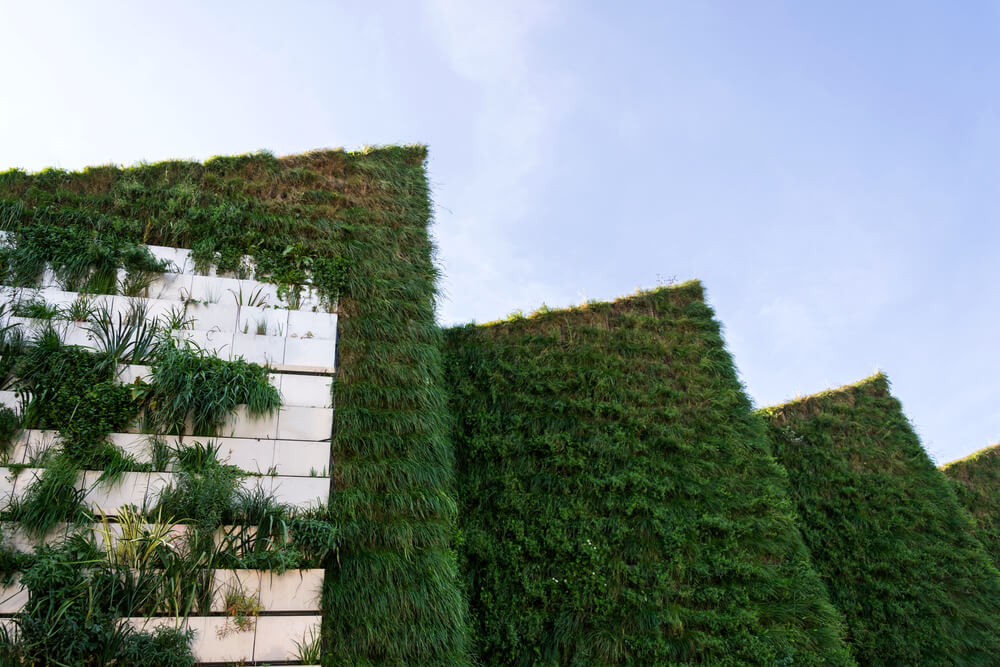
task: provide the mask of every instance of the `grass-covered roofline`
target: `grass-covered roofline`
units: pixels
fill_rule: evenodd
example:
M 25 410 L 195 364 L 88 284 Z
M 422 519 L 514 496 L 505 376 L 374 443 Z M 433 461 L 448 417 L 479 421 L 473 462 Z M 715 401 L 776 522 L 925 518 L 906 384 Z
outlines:
M 995 445 L 978 451 L 960 460 L 949 463 L 941 468 L 943 472 L 952 482 L 960 502 L 976 522 L 977 535 L 996 565 L 1000 569 L 1000 445 Z
M 928 457 L 896 399 L 891 395 L 888 378 L 880 373 L 859 382 L 762 410 L 775 456 L 788 472 L 791 493 L 798 505 L 805 541 L 835 604 L 845 616 L 851 648 L 860 664 L 993 664 L 1000 660 L 1000 641 L 995 630 L 1000 622 L 1000 576 L 973 534 L 971 519 L 959 505 L 952 487 Z
M 853 664 L 840 636 L 840 621 L 810 563 L 797 529 L 783 474 L 771 458 L 760 421 L 753 415 L 700 284 L 695 281 L 606 302 L 446 330 L 445 358 L 457 462 L 461 563 L 469 595 L 478 654 L 485 664 Z
M 7 230 L 80 228 L 92 232 L 91 240 L 107 239 L 191 248 L 197 263 L 214 264 L 222 271 L 245 272 L 244 255 L 254 259 L 257 278 L 290 287 L 308 278 L 338 313 L 338 369 L 334 384 L 335 425 L 332 442 L 333 480 L 330 514 L 343 539 L 337 556 L 329 560 L 324 593 L 324 665 L 368 664 L 459 665 L 469 663 L 465 604 L 459 589 L 455 557 L 450 545 L 454 533 L 455 503 L 452 494 L 452 451 L 446 437 L 446 402 L 441 383 L 440 332 L 434 320 L 437 274 L 428 230 L 431 214 L 424 146 L 390 146 L 355 152 L 324 150 L 279 159 L 268 153 L 214 158 L 203 163 L 175 161 L 129 167 L 97 167 L 74 173 L 49 169 L 32 175 L 15 169 L 0 174 L 0 227 Z

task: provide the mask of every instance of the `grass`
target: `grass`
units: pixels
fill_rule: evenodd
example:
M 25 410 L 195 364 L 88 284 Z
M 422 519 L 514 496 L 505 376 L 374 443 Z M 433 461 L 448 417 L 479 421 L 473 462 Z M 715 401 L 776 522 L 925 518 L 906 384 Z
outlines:
M 842 622 L 810 561 L 799 532 L 783 471 L 774 462 L 761 424 L 753 415 L 700 284 L 688 283 L 567 310 L 544 309 L 533 315 L 482 326 L 469 325 L 446 330 L 445 356 L 459 501 L 459 559 L 470 601 L 477 652 L 484 665 L 757 664 L 854 665 L 843 638 Z M 399 398 L 383 391 L 382 405 L 393 405 Z
M 951 481 L 959 501 L 973 518 L 976 524 L 976 534 L 996 566 L 1000 569 L 1000 447 L 992 446 L 979 451 L 961 460 L 950 463 L 942 467 L 942 471 Z
M 777 460 L 786 468 L 806 542 L 833 601 L 845 616 L 851 648 L 860 664 L 997 664 L 1000 660 L 1000 575 L 975 537 L 970 518 L 958 504 L 953 488 L 929 459 L 883 375 L 876 375 L 859 383 L 763 410 Z

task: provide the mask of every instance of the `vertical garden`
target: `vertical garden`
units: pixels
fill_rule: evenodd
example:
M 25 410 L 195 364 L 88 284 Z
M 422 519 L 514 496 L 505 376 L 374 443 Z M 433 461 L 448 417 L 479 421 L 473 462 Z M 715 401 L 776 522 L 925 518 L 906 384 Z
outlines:
M 796 525 L 796 509 L 786 493 L 786 477 L 771 455 L 762 426 L 753 415 L 700 284 L 688 283 L 615 301 L 479 326 L 457 327 L 446 332 L 446 361 L 457 462 L 461 563 L 469 596 L 478 655 L 489 665 L 653 664 L 854 664 L 842 640 L 841 620 L 811 564 Z
M 189 249 L 197 270 L 273 284 L 275 295 L 292 309 L 311 298 L 315 309 L 339 314 L 337 370 L 329 396 L 305 399 L 335 406 L 336 416 L 327 464 L 334 476 L 324 502 L 304 513 L 276 513 L 264 497 L 253 498 L 220 453 L 209 447 L 159 448 L 156 462 L 131 460 L 108 441 L 108 434 L 153 421 L 169 434 L 193 422 L 197 428 L 221 427 L 237 404 L 262 419 L 279 409 L 260 364 L 218 360 L 192 346 L 162 344 L 142 330 L 149 317 L 107 311 L 104 351 L 92 352 L 40 334 L 5 336 L 0 370 L 30 400 L 28 411 L 0 413 L 0 435 L 12 441 L 21 427 L 59 429 L 61 452 L 39 479 L 49 491 L 75 488 L 73 481 L 83 470 L 116 470 L 116 474 L 157 474 L 157 464 L 176 478 L 176 485 L 163 491 L 162 516 L 183 517 L 211 543 L 212 531 L 241 520 L 272 549 L 235 565 L 272 571 L 319 563 L 327 569 L 323 593 L 323 664 L 460 664 L 469 660 L 465 613 L 452 544 L 456 507 L 451 493 L 452 457 L 446 438 L 446 403 L 441 384 L 440 333 L 433 321 L 436 273 L 427 229 L 430 213 L 422 147 L 395 147 L 358 152 L 324 151 L 280 159 L 264 153 L 195 163 L 176 161 L 127 168 L 99 167 L 73 173 L 50 169 L 33 175 L 14 170 L 0 174 L 0 225 L 14 249 L 0 257 L 7 284 L 32 289 L 50 271 L 63 289 L 96 296 L 141 294 L 143 275 L 165 271 L 145 249 L 146 244 Z M 4 530 L 34 515 L 38 535 L 58 524 L 96 521 L 76 504 L 60 508 L 61 496 L 39 494 L 37 503 L 23 502 L 4 517 Z M 28 555 L 5 552 L 4 573 L 35 572 L 37 562 L 73 578 L 89 577 L 87 567 L 68 566 L 102 554 L 73 552 L 75 541 L 57 553 L 43 549 Z M 104 588 L 111 597 L 96 604 L 107 617 L 100 632 L 129 633 L 113 618 L 145 614 L 144 607 L 126 608 L 118 598 L 140 590 L 117 573 Z M 16 317 L 37 320 L 73 318 L 91 336 L 102 316 L 76 304 L 72 316 L 41 300 L 20 299 Z M 147 365 L 152 373 L 129 386 L 112 377 L 122 363 Z M 125 651 L 143 652 L 135 647 L 93 658 L 93 664 L 129 664 Z M 166 329 L 183 328 L 183 313 L 157 319 Z M 252 293 L 234 295 L 240 307 L 258 306 Z M 136 521 L 146 525 L 156 520 L 142 507 Z M 85 419 L 74 396 L 83 393 L 89 416 Z M 135 641 L 183 642 L 183 636 Z M 72 626 L 59 639 L 72 644 Z M 28 585 L 33 601 L 45 593 Z M 98 590 L 88 580 L 78 590 Z M 272 333 L 258 321 L 257 334 Z M 164 554 L 156 542 L 149 552 Z

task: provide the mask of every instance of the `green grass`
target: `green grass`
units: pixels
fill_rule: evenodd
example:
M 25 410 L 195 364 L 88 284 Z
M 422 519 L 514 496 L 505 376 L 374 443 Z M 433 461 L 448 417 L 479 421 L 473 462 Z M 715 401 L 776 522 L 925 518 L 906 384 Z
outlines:
M 1000 568 L 1000 447 L 995 445 L 976 452 L 961 460 L 950 463 L 942 467 L 944 474 L 951 480 L 957 496 L 960 502 L 973 518 L 976 524 L 976 534 L 996 566 Z
M 974 535 L 971 518 L 958 504 L 953 488 L 929 459 L 882 374 L 859 383 L 763 410 L 775 455 L 788 471 L 790 487 L 802 520 L 803 535 L 834 602 L 845 616 L 851 648 L 860 664 L 981 665 L 1000 664 L 1000 576 Z
M 446 361 L 457 462 L 462 568 L 471 602 L 478 655 L 487 665 L 680 664 L 854 664 L 842 640 L 840 620 L 811 564 L 798 532 L 784 474 L 774 462 L 761 425 L 751 411 L 700 285 L 690 283 L 614 301 L 483 326 L 457 327 L 446 332 Z

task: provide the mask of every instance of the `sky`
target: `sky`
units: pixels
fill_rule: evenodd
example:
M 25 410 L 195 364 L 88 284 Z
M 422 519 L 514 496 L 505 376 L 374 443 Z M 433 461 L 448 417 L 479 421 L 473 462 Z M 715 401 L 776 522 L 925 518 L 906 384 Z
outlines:
M 409 0 L 370 2 L 0 2 L 0 169 L 129 164 L 269 150 L 281 156 L 318 148 L 427 143 L 442 294 L 438 317 L 443 324 L 489 321 L 542 306 L 563 307 L 696 278 L 703 281 L 747 390 L 762 407 L 885 372 L 934 461 L 943 464 L 1000 441 L 1000 232 L 997 187 L 1000 157 L 1000 4 L 974 2 L 690 2 Z

